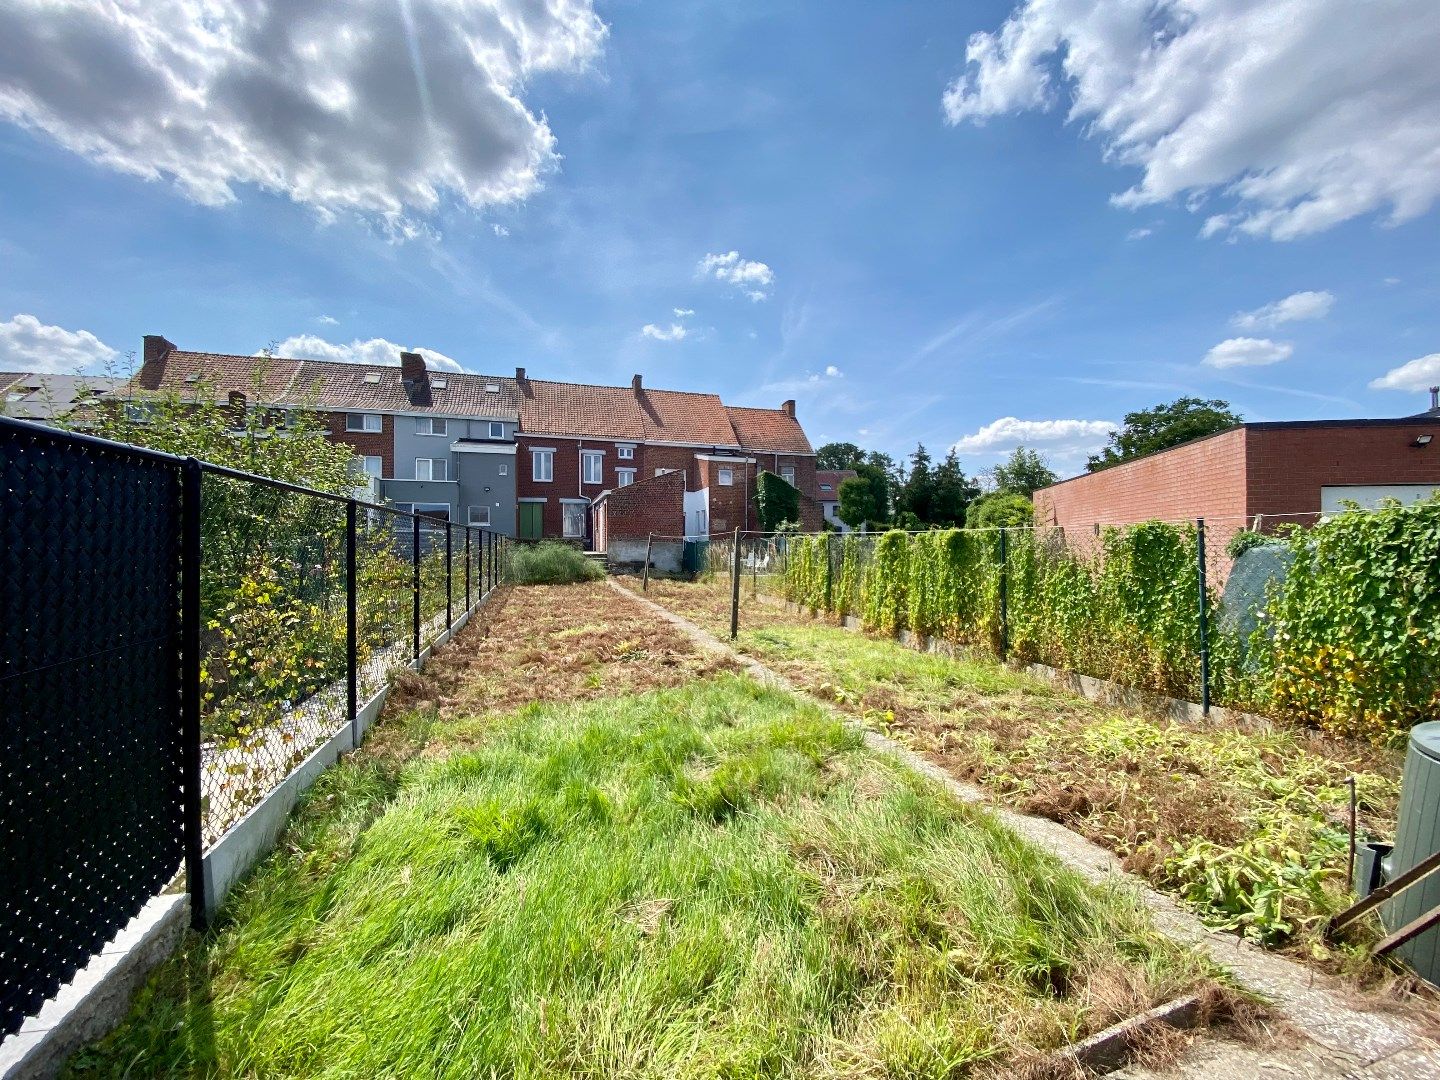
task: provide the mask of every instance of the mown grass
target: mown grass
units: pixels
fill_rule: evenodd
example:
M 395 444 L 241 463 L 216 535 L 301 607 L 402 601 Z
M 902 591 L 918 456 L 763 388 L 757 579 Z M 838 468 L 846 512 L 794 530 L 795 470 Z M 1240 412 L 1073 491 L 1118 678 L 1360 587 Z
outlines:
M 1397 756 L 1362 743 L 1273 725 L 1265 728 L 1188 725 L 1156 720 L 1093 703 L 987 658 L 965 659 L 917 652 L 887 638 L 862 635 L 763 603 L 751 602 L 743 609 L 738 646 L 818 696 L 935 758 L 954 774 L 982 785 L 1020 810 L 1058 820 L 1117 852 L 1127 867 L 1189 902 L 1214 927 L 1237 930 L 1266 945 L 1289 947 L 1332 965 L 1360 969 L 1360 952 L 1345 947 L 1334 953 L 1318 938 L 1319 923 L 1350 901 L 1347 870 L 1348 776 L 1356 778 L 1362 834 L 1385 836 L 1392 827 L 1398 799 Z M 709 586 L 667 583 L 651 589 L 652 597 L 714 630 L 728 624 L 728 599 Z
M 78 1075 L 395 1077 L 674 1077 L 1014 1075 L 1043 1052 L 1184 991 L 1211 985 L 1198 960 L 1154 935 L 1131 897 L 1094 888 L 978 811 L 861 747 L 856 735 L 815 708 L 738 676 L 725 675 L 690 686 L 587 703 L 528 707 L 506 717 L 448 725 L 416 712 L 394 724 L 383 755 L 358 754 L 322 776 L 283 843 L 234 898 L 222 927 L 190 942 L 145 988 L 125 1026 L 72 1061 Z M 446 745 L 472 747 L 436 759 Z

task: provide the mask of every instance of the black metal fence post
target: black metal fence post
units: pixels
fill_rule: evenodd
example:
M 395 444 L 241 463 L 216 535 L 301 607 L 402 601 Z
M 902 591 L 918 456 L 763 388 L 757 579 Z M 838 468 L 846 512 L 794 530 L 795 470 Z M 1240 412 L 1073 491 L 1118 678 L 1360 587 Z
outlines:
M 351 724 L 352 748 L 360 745 L 360 734 L 358 726 L 358 664 L 357 583 L 356 541 L 357 519 L 357 500 L 349 499 L 346 508 L 346 542 L 345 551 L 346 573 L 347 663 L 347 709 Z
M 642 570 L 642 592 L 648 591 L 648 583 L 653 541 L 653 533 L 647 534 L 647 542 L 645 560 Z
M 182 464 L 181 571 L 181 691 L 185 798 L 184 815 L 185 862 L 192 928 L 203 930 L 208 922 L 207 892 L 204 879 L 203 840 L 201 697 L 201 527 L 202 469 L 200 460 L 190 457 Z
M 493 533 L 486 533 L 484 537 L 485 541 L 485 568 L 486 592 L 493 590 L 494 584 L 495 549 L 495 537 Z
M 448 631 L 453 625 L 453 575 L 452 571 L 453 555 L 452 534 L 453 524 L 447 520 L 445 535 L 446 585 L 446 627 Z
M 421 648 L 421 529 L 419 515 L 412 517 L 412 610 L 413 658 L 419 660 Z
M 832 565 L 831 534 L 827 532 L 824 537 L 825 543 L 825 565 L 826 569 L 825 582 L 825 609 L 827 613 L 833 607 L 832 596 L 832 580 L 833 576 Z
M 741 567 L 740 544 L 741 530 L 737 528 L 734 533 L 734 540 L 732 556 L 732 575 L 730 637 L 733 641 L 738 635 L 738 625 Z
M 1203 518 L 1197 518 L 1197 571 L 1199 608 L 1198 619 L 1200 654 L 1200 691 L 1202 714 L 1208 718 L 1210 710 L 1210 688 L 1208 622 L 1208 597 L 1206 555 L 1206 536 L 1205 523 Z
M 999 657 L 1002 662 L 1007 659 L 1008 651 L 1008 531 L 1002 527 L 999 531 L 998 606 L 999 604 Z
M 473 530 L 467 526 L 465 530 L 465 605 L 467 612 L 472 606 L 471 569 L 471 535 Z

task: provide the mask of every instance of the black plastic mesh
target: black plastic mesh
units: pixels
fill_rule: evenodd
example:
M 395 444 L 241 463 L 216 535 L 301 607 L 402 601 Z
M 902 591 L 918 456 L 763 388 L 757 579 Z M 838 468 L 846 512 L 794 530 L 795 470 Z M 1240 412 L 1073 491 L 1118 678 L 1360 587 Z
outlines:
M 14 1032 L 179 871 L 183 855 L 183 771 L 178 652 L 179 471 L 171 465 L 28 428 L 0 424 L 0 792 L 0 1035 Z

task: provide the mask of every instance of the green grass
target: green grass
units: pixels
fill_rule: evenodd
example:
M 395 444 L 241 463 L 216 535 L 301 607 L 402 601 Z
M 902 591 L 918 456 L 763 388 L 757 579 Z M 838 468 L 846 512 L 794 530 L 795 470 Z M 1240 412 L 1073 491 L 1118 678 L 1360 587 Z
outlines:
M 676 1077 L 1009 1075 L 1025 1059 L 1208 981 L 1199 961 L 1153 935 L 1132 897 L 1095 889 L 979 812 L 860 745 L 855 734 L 812 707 L 734 675 L 681 688 L 572 706 L 530 707 L 500 720 L 446 725 L 412 714 L 376 744 L 323 775 L 278 851 L 261 866 L 227 908 L 225 925 L 188 945 L 149 982 L 122 1028 L 71 1062 L 78 1075 L 382 1077 Z M 447 741 L 475 749 L 445 754 Z
M 513 547 L 510 554 L 507 580 L 518 585 L 548 584 L 561 584 L 597 580 L 604 578 L 604 569 L 573 545 L 555 541 L 545 541 L 535 544 L 521 544 Z

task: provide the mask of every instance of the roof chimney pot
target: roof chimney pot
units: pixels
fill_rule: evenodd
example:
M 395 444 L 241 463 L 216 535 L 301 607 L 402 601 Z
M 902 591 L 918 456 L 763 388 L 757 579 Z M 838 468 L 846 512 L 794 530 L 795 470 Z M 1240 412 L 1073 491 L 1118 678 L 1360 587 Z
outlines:
M 1430 398 L 1430 406 L 1432 410 L 1440 410 L 1440 386 L 1432 386 L 1429 388 Z
M 637 373 L 632 376 L 632 389 L 637 395 L 643 390 L 642 375 Z
M 517 366 L 515 370 L 515 381 L 518 383 L 524 383 L 526 380 L 526 369 L 523 367 Z
M 143 362 L 147 364 L 160 361 L 170 352 L 175 350 L 176 346 L 164 337 L 160 335 L 145 335 L 143 339 Z
M 428 373 L 424 358 L 418 353 L 402 351 L 400 355 L 401 381 L 412 404 L 421 405 L 430 405 L 430 387 Z
M 790 418 L 794 419 L 796 415 L 796 402 L 793 398 L 783 402 L 781 406 L 781 411 Z

